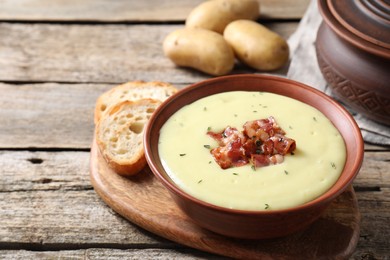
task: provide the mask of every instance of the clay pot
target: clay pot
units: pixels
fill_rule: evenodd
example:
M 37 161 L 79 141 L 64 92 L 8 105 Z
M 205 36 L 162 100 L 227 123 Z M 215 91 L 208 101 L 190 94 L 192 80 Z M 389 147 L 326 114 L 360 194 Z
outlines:
M 324 20 L 318 31 L 316 43 L 317 58 L 321 71 L 336 97 L 354 110 L 371 119 L 384 124 L 390 125 L 390 7 L 382 0 L 360 0 L 352 1 L 318 0 L 318 6 Z

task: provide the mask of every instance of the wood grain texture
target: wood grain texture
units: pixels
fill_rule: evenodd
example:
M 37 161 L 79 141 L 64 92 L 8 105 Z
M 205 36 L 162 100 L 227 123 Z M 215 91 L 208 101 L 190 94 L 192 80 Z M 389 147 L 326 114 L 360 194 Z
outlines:
M 0 167 L 1 171 L 0 188 L 0 193 L 45 191 L 72 190 L 89 190 L 92 188 L 89 177 L 89 152 L 53 151 L 16 151 L 0 150 Z M 389 152 L 366 152 L 365 160 L 359 173 L 353 184 L 357 192 L 359 198 L 359 202 L 368 201 L 379 199 L 378 201 L 389 201 L 390 197 L 379 198 L 383 195 L 390 189 L 390 174 L 389 165 L 390 157 Z M 383 169 L 378 172 L 378 168 Z M 390 211 L 390 208 L 384 210 Z M 376 167 L 371 166 L 376 165 Z
M 92 140 L 94 124 L 93 123 L 93 116 L 96 100 L 99 95 L 112 88 L 115 84 L 60 84 L 54 83 L 32 84 L 8 84 L 0 83 L 0 93 L 4 93 L 0 98 L 0 148 L 60 148 L 89 149 Z M 176 87 L 181 88 L 186 85 L 176 84 Z
M 0 20 L 39 21 L 84 21 L 107 22 L 145 22 L 184 21 L 191 10 L 204 0 L 173 0 L 169 1 L 151 0 L 146 1 L 130 0 L 118 0 L 114 1 L 98 0 L 93 1 L 89 0 L 75 0 L 61 1 L 39 0 L 0 0 Z M 261 0 L 261 19 L 298 19 L 302 17 L 310 0 L 299 0 L 295 1 L 283 0 Z
M 353 259 L 389 259 L 390 245 L 390 229 L 389 225 L 390 221 L 390 188 L 379 186 L 379 189 L 373 190 L 368 189 L 357 192 L 358 204 L 362 215 L 361 224 L 361 229 L 360 238 L 358 242 L 357 249 L 353 255 Z
M 138 248 L 175 248 L 180 251 L 181 246 L 156 236 L 134 225 L 121 217 L 107 206 L 92 189 L 89 177 L 89 152 L 52 152 L 0 151 L 0 168 L 2 174 L 0 180 L 0 248 L 4 249 L 51 250 L 80 249 L 92 247 L 107 248 L 104 252 L 108 255 L 111 251 L 108 248 L 131 249 Z M 381 152 L 368 152 L 360 172 L 353 185 L 360 187 L 356 192 L 361 213 L 361 232 L 357 248 L 352 257 L 358 259 L 369 256 L 373 259 L 383 259 L 388 255 L 390 236 L 388 222 L 390 218 L 390 171 L 386 169 L 390 158 Z M 126 252 L 120 253 L 113 249 L 114 259 L 129 256 Z M 385 170 L 378 173 L 372 164 L 376 164 Z M 26 255 L 35 255 L 31 251 Z M 194 257 L 192 250 L 189 255 Z M 378 187 L 373 191 L 372 186 Z M 364 183 L 369 183 L 368 188 Z M 371 178 L 377 173 L 377 177 Z
M 47 83 L 43 84 L 13 85 L 0 83 L 0 93 L 4 93 L 0 98 L 0 147 L 5 148 L 36 147 L 45 148 L 88 148 L 92 140 L 93 127 L 93 113 L 96 100 L 99 95 L 114 85 L 84 84 L 79 85 Z
M 4 93 L 0 98 L 0 148 L 47 148 L 88 149 L 92 141 L 93 127 L 93 113 L 96 100 L 99 95 L 117 85 L 115 84 L 86 84 L 82 83 L 78 84 L 52 83 L 20 84 L 0 83 L 0 93 Z M 390 147 L 385 147 L 365 144 L 365 151 L 383 151 L 382 157 L 376 160 L 368 158 L 369 162 L 376 171 L 372 171 L 373 176 L 378 176 L 377 171 L 382 172 L 387 170 L 385 161 L 389 157 L 388 153 Z M 168 81 L 180 89 L 190 84 L 178 84 Z
M 189 259 L 193 260 L 210 259 L 218 260 L 219 259 L 227 259 L 216 255 L 213 255 L 193 249 L 187 248 L 165 249 L 156 248 L 142 249 L 130 249 L 124 250 L 104 248 L 89 248 L 91 249 L 72 250 L 50 251 L 45 251 L 41 252 L 22 250 L 0 250 L 0 259 L 4 260 L 47 259 L 72 259 L 76 260 L 81 259 L 181 259 L 185 260 Z
M 36 249 L 40 249 L 83 248 L 87 248 L 99 244 L 103 247 L 118 244 L 131 244 L 133 248 L 142 245 L 149 245 L 170 246 L 171 242 L 156 237 L 130 224 L 107 207 L 97 196 L 90 183 L 88 170 L 89 166 L 89 153 L 83 152 L 60 152 L 56 153 L 40 152 L 0 152 L 0 169 L 2 169 L 2 175 L 0 187 L 0 222 L 2 227 L 0 231 L 0 247 L 13 248 L 19 244 Z
M 78 149 L 89 149 L 92 141 L 93 127 L 93 113 L 97 96 L 117 85 L 112 83 L 102 84 L 68 84 L 48 83 L 26 84 L 9 84 L 0 82 L 0 93 L 4 93 L 0 98 L 0 148 L 55 148 Z M 368 144 L 365 146 L 366 154 L 366 161 L 363 163 L 370 163 L 372 176 L 380 176 L 377 172 L 383 172 L 390 171 L 386 160 L 389 160 L 389 153 L 390 147 L 377 146 Z M 383 157 L 375 159 L 370 156 L 380 151 L 384 152 L 376 155 Z M 177 84 L 172 82 L 179 89 L 189 85 L 187 84 Z
M 359 177 L 360 175 L 365 176 L 362 178 L 357 178 L 354 183 L 355 186 L 365 189 L 377 190 L 378 187 L 385 188 L 390 188 L 390 160 L 389 147 L 387 150 L 371 152 L 366 151 L 364 158 L 363 165 L 359 173 Z
M 194 70 L 179 68 L 163 55 L 162 46 L 163 39 L 172 31 L 183 27 L 183 25 L 65 25 L 43 24 L 22 24 L 0 23 L 0 81 L 33 82 L 70 82 L 119 83 L 134 80 L 142 80 L 149 81 L 154 80 L 167 81 L 175 83 L 187 83 L 199 81 L 211 77 Z M 266 23 L 268 27 L 286 38 L 295 30 L 297 22 L 287 22 L 285 23 Z M 241 65 L 236 67 L 234 73 L 255 72 Z M 284 73 L 282 69 L 274 73 Z

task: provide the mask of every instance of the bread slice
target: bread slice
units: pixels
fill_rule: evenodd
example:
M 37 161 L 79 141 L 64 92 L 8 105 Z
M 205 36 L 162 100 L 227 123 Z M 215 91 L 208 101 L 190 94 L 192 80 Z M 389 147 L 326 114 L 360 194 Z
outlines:
M 97 100 L 96 105 L 94 119 L 95 124 L 97 123 L 103 113 L 107 110 L 112 106 L 122 101 L 127 100 L 135 101 L 136 100 L 147 98 L 163 101 L 173 94 L 177 92 L 177 90 L 174 86 L 170 84 L 165 82 L 155 81 L 148 82 L 142 81 L 132 81 L 115 87 L 108 91 L 102 94 Z
M 141 99 L 136 101 L 123 101 L 111 107 L 101 117 L 96 126 L 96 140 L 101 153 L 108 164 L 114 171 L 123 176 L 130 176 L 136 174 L 146 166 L 146 160 L 144 155 L 143 138 L 144 128 L 155 109 L 162 103 L 160 100 L 148 99 Z

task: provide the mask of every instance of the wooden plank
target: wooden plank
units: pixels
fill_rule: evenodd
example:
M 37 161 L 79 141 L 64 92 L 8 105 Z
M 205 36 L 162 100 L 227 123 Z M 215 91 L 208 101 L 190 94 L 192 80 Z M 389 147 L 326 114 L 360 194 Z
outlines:
M 373 144 L 365 143 L 364 148 L 367 151 L 371 151 L 388 150 L 390 147 L 386 146 L 380 146 Z
M 101 248 L 89 248 L 91 249 L 73 250 L 51 251 L 45 251 L 41 252 L 22 250 L 0 250 L 0 259 L 6 260 L 44 259 L 75 259 L 73 260 L 82 259 L 112 259 L 110 260 L 119 259 L 181 259 L 186 260 L 209 259 L 211 258 L 216 260 L 221 259 L 227 259 L 222 257 L 198 251 L 193 249 L 187 248 L 163 249 L 156 248 L 140 249 L 129 249 L 125 250 Z
M 260 0 L 261 8 L 261 19 L 287 19 L 302 18 L 311 0 L 299 0 L 295 1 L 287 0 Z M 291 14 L 287 13 L 291 12 Z
M 27 148 L 31 147 L 42 148 L 58 148 L 81 149 L 88 149 L 92 141 L 93 129 L 93 113 L 97 97 L 117 84 L 62 84 L 54 83 L 32 84 L 12 84 L 0 83 L 0 93 L 4 93 L 0 98 L 0 148 Z M 372 145 L 367 145 L 365 150 L 374 152 L 377 151 L 389 151 L 390 147 L 384 147 Z M 376 165 L 376 161 L 372 161 L 372 169 L 386 169 L 384 165 Z M 177 84 L 168 80 L 177 87 L 182 88 L 189 84 Z M 372 176 L 376 176 L 375 171 Z M 387 156 L 385 152 L 383 156 Z
M 357 192 L 358 202 L 362 217 L 361 222 L 360 238 L 355 252 L 352 256 L 352 259 L 388 259 L 390 250 L 390 230 L 389 226 L 390 216 L 390 190 L 387 185 L 387 188 L 382 188 L 378 191 L 367 191 Z M 389 180 L 389 176 L 387 176 L 387 180 Z M 386 171 L 389 172 L 389 167 Z
M 89 152 L 39 152 L 17 151 L 0 151 L 0 167 L 2 174 L 0 181 L 0 248 L 6 249 L 49 250 L 71 250 L 95 247 L 101 247 L 123 249 L 158 248 L 170 249 L 183 247 L 149 233 L 135 226 L 122 218 L 105 205 L 93 190 L 89 180 Z M 370 164 L 365 163 L 356 181 L 360 183 L 370 183 L 379 187 L 379 191 L 361 190 L 357 192 L 359 207 L 362 215 L 361 232 L 358 248 L 353 257 L 358 258 L 367 255 L 373 256 L 377 259 L 382 259 L 390 249 L 390 233 L 388 222 L 390 215 L 390 180 L 388 166 L 388 155 L 383 157 L 380 152 L 369 152 L 365 159 L 376 161 L 383 170 L 381 178 L 370 178 L 378 169 L 372 169 Z M 115 257 L 128 256 L 132 250 L 121 252 L 103 248 L 102 257 L 112 252 Z M 34 257 L 35 252 L 14 251 L 6 252 L 5 257 L 9 254 L 17 256 L 26 254 Z M 138 252 L 144 256 L 155 256 L 155 253 L 142 250 Z M 187 254 L 196 257 L 195 250 Z M 44 251 L 43 255 L 48 254 L 52 253 Z M 58 252 L 59 255 L 67 253 Z
M 199 259 L 212 259 L 216 260 L 221 259 L 226 259 L 225 257 L 221 257 L 189 249 L 132 249 L 124 250 L 101 248 L 97 249 L 92 247 L 91 249 L 73 250 L 51 251 L 45 251 L 41 252 L 22 250 L 0 250 L 0 258 L 4 260 L 9 260 L 42 259 L 101 259 L 119 260 L 122 259 L 189 259 L 195 260 Z M 350 259 L 387 259 L 388 255 L 388 251 L 382 251 L 385 249 L 377 250 L 373 250 L 367 247 L 363 248 L 358 247 L 356 251 Z
M 94 125 L 93 118 L 95 103 L 98 96 L 114 86 L 114 84 L 59 84 L 55 83 L 33 84 L 23 84 L 17 85 L 0 83 L 0 93 L 4 93 L 0 98 L 0 148 L 54 148 L 89 149 L 93 136 Z M 181 88 L 186 85 L 176 84 L 176 87 Z
M 357 190 L 362 189 L 376 191 L 381 187 L 390 188 L 390 152 L 388 147 L 387 150 L 381 150 L 373 152 L 367 150 L 364 155 L 364 159 L 362 167 L 357 177 L 354 182 L 354 186 L 355 186 Z M 386 147 L 382 147 L 383 149 Z
M 92 141 L 93 127 L 93 112 L 96 99 L 98 95 L 111 87 L 113 85 L 95 85 L 84 84 L 80 85 L 47 83 L 48 84 L 14 85 L 4 84 L 0 83 L 0 93 L 4 93 L 0 98 L 0 147 L 5 148 L 37 147 L 42 148 L 88 148 Z
M 59 22 L 68 21 L 120 22 L 155 22 L 170 21 L 183 22 L 191 10 L 199 4 L 203 2 L 202 0 L 176 0 L 168 1 L 150 0 L 146 1 L 130 0 L 118 0 L 114 1 L 100 0 L 91 1 L 87 0 L 52 1 L 48 0 L 0 0 L 0 20 L 7 21 L 55 21 Z M 299 0 L 295 1 L 283 0 L 261 0 L 261 19 L 298 19 L 302 17 L 310 0 Z
M 19 243 L 29 245 L 36 249 L 52 248 L 51 249 L 93 246 L 95 244 L 109 245 L 114 244 L 130 244 L 130 248 L 142 245 L 169 246 L 173 243 L 150 234 L 129 223 L 106 206 L 95 193 L 89 181 L 89 152 L 61 152 L 57 153 L 39 152 L 11 152 L 1 151 L 0 156 L 0 169 L 2 169 L 2 177 L 0 183 L 0 222 L 2 227 L 0 231 L 0 247 L 17 247 Z
M 22 24 L 0 23 L 0 81 L 33 82 L 74 82 L 117 83 L 132 80 L 158 80 L 179 83 L 187 83 L 209 78 L 210 76 L 188 69 L 177 68 L 163 53 L 162 48 L 163 39 L 171 32 L 183 26 L 181 25 L 69 25 L 47 24 Z M 266 23 L 266 26 L 287 38 L 293 33 L 298 24 L 297 22 Z M 237 66 L 233 73 L 255 72 L 241 66 Z M 274 73 L 284 73 L 282 69 Z
M 20 191 L 21 192 L 44 191 L 72 191 L 84 189 L 88 191 L 92 189 L 89 177 L 89 152 L 40 152 L 18 151 L 9 151 L 5 150 L 0 152 L 0 168 L 2 171 L 2 177 L 0 180 L 0 193 Z M 386 199 L 390 201 L 390 197 L 381 199 L 379 195 L 382 189 L 390 189 L 390 167 L 389 163 L 390 157 L 390 152 L 366 152 L 365 159 L 361 170 L 353 184 L 358 193 L 361 194 L 359 198 L 361 200 L 365 199 L 364 194 L 376 194 L 380 200 Z M 369 200 L 375 195 L 370 195 Z

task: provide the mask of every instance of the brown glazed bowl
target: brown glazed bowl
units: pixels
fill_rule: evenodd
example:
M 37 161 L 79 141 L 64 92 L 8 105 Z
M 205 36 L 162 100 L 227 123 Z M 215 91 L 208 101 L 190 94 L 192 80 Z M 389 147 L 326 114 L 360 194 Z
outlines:
M 150 119 L 145 131 L 144 140 L 146 159 L 153 173 L 168 190 L 170 194 L 181 210 L 189 216 L 195 223 L 204 228 L 226 236 L 249 239 L 260 239 L 284 236 L 305 228 L 320 217 L 329 204 L 349 186 L 357 175 L 362 163 L 364 145 L 360 131 L 356 123 L 349 113 L 340 105 L 328 96 L 317 90 L 301 83 L 284 78 L 265 75 L 243 74 L 213 78 L 197 83 L 185 88 L 169 98 L 156 110 Z M 182 107 L 203 97 L 219 93 L 238 90 L 247 91 L 260 91 L 269 92 L 290 97 L 315 107 L 328 117 L 341 134 L 345 142 L 347 151 L 346 163 L 339 179 L 327 192 L 314 200 L 300 206 L 283 210 L 252 211 L 236 210 L 213 205 L 200 200 L 189 195 L 178 187 L 169 177 L 165 171 L 158 153 L 159 131 L 168 118 Z
M 355 111 L 360 113 L 366 117 L 383 124 L 390 125 L 390 6 L 384 0 L 363 0 L 349 1 L 327 0 L 318 0 L 318 7 L 323 17 L 323 21 L 317 33 L 316 46 L 317 57 L 320 69 L 336 97 Z

